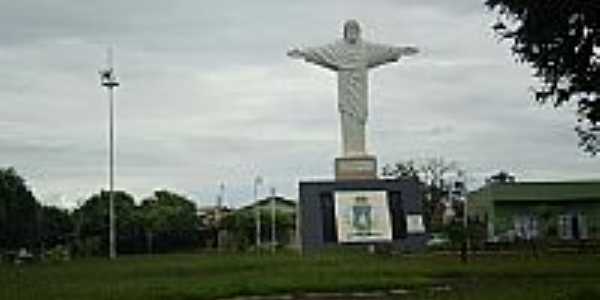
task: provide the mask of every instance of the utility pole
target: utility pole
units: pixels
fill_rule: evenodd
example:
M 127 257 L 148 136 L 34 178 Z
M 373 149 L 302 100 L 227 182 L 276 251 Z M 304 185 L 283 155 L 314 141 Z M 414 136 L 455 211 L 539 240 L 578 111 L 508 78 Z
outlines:
M 470 246 L 470 236 L 468 224 L 468 200 L 466 186 L 466 179 L 461 182 L 463 183 L 461 187 L 461 199 L 463 202 L 463 225 L 466 236 L 465 235 L 464 246 L 464 257 L 463 261 L 466 262 L 468 261 L 468 254 Z
M 220 191 L 217 197 L 217 200 L 215 214 L 215 224 L 217 231 L 217 237 L 216 235 L 217 243 L 217 249 L 220 253 L 222 246 L 222 230 L 221 226 L 222 212 L 222 208 L 224 200 L 225 194 L 225 185 L 224 183 L 220 183 L 219 188 Z
M 276 197 L 276 190 L 273 186 L 271 189 L 271 242 L 271 250 L 274 254 L 276 250 Z
M 114 209 L 114 88 L 118 87 L 120 84 L 117 80 L 113 67 L 112 56 L 112 48 L 107 49 L 107 68 L 99 71 L 100 76 L 101 86 L 107 88 L 109 97 L 109 259 L 115 259 L 117 254 L 116 251 L 115 223 L 116 221 Z
M 220 183 L 219 188 L 219 194 L 217 198 L 217 209 L 219 212 L 220 213 L 223 206 L 224 199 L 225 195 L 225 185 L 224 183 Z
M 254 180 L 254 193 L 255 209 L 254 207 L 255 213 L 255 223 L 256 245 L 257 253 L 260 249 L 261 243 L 261 231 L 260 208 L 258 198 L 258 186 L 263 184 L 263 178 L 260 176 L 256 176 Z
M 461 261 L 465 264 L 468 260 L 469 242 L 468 219 L 468 211 L 466 189 L 466 179 L 463 171 L 459 171 L 456 179 L 453 183 L 451 187 L 452 195 L 456 195 L 458 201 L 462 202 L 463 208 L 462 224 L 463 230 L 463 239 L 461 247 Z

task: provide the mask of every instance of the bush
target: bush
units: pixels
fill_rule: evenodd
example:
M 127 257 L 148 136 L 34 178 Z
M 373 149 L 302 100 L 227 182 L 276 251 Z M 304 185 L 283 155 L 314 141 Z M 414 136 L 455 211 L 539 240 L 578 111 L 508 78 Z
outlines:
M 46 255 L 49 262 L 57 262 L 66 261 L 70 260 L 70 254 L 68 250 L 65 246 L 61 245 L 59 245 L 47 251 Z

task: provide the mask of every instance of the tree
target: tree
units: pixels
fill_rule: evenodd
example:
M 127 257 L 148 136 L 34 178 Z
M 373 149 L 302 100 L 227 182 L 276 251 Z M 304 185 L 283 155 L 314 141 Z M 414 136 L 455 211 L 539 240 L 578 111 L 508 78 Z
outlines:
M 109 191 L 101 191 L 100 193 L 92 195 L 81 207 L 74 211 L 73 218 L 80 221 L 79 228 L 79 251 L 88 254 L 100 255 L 108 252 L 109 224 Z M 135 206 L 134 199 L 131 195 L 123 191 L 114 191 L 114 199 L 116 223 L 116 233 L 118 252 L 125 253 L 135 252 L 139 247 L 138 237 L 139 232 L 134 213 Z
M 146 239 L 146 244 L 147 252 L 152 253 L 156 244 L 161 251 L 167 251 L 185 247 L 193 246 L 198 240 L 199 220 L 196 214 L 196 204 L 185 197 L 166 190 L 154 191 L 154 195 L 142 201 L 138 213 L 138 217 L 143 227 Z
M 151 254 L 155 251 L 153 251 L 154 245 L 154 235 L 159 232 L 167 226 L 167 212 L 165 208 L 160 206 L 157 201 L 146 199 L 142 203 L 138 211 L 138 218 L 143 228 L 146 241 L 146 252 Z
M 225 244 L 226 248 L 233 248 L 236 250 L 244 250 L 252 246 L 255 240 L 256 233 L 255 228 L 255 215 L 253 211 L 247 210 L 240 210 L 225 216 L 221 221 L 221 226 L 228 234 L 228 239 Z M 261 221 L 268 222 L 270 221 L 266 214 L 261 214 Z M 265 223 L 260 223 L 264 226 Z
M 448 161 L 441 157 L 434 157 L 432 158 L 428 158 L 422 161 L 409 160 L 396 162 L 392 165 L 388 164 L 383 167 L 382 175 L 386 177 L 390 177 L 408 179 L 416 179 L 431 186 L 440 187 L 444 186 L 444 179 L 448 174 L 459 171 L 456 161 Z
M 515 180 L 515 176 L 505 171 L 501 171 L 491 176 L 487 179 L 486 178 L 486 182 L 493 183 L 514 183 L 516 179 Z
M 0 168 L 0 249 L 16 249 L 22 247 L 33 249 L 35 244 L 39 241 L 38 222 L 38 213 L 41 207 L 27 186 L 24 179 L 12 168 L 4 169 Z
M 407 179 L 416 180 L 423 185 L 424 199 L 424 216 L 426 226 L 430 229 L 436 230 L 441 226 L 444 207 L 441 201 L 448 193 L 447 180 L 449 176 L 459 177 L 463 172 L 455 161 L 449 161 L 441 157 L 435 157 L 426 159 L 422 161 L 409 160 L 405 161 L 400 161 L 392 165 L 384 165 L 382 173 L 384 177 L 391 177 L 399 179 Z
M 535 100 L 540 103 L 551 102 L 556 108 L 568 102 L 576 102 L 578 109 L 578 124 L 575 129 L 580 139 L 579 145 L 584 151 L 594 155 L 600 151 L 600 2 L 589 0 L 486 0 L 485 5 L 499 14 L 499 19 L 493 28 L 501 38 L 512 42 L 511 50 L 520 62 L 527 63 L 535 70 L 535 76 L 541 79 L 541 85 L 533 91 Z
M 69 242 L 69 237 L 73 231 L 73 223 L 70 215 L 68 211 L 51 206 L 43 206 L 41 208 L 39 218 L 41 219 L 40 224 L 40 229 L 41 239 L 45 249 L 50 249 L 56 246 L 65 245 Z
M 229 248 L 234 248 L 237 250 L 245 250 L 253 246 L 256 239 L 256 227 L 255 211 L 252 209 L 242 209 L 230 214 L 226 215 L 222 221 L 222 225 L 229 235 Z M 276 238 L 278 245 L 285 245 L 290 243 L 294 238 L 291 234 L 295 228 L 295 214 L 277 209 L 275 214 Z M 266 241 L 267 245 L 272 239 L 271 234 L 271 230 L 273 222 L 270 209 L 261 209 L 261 221 L 262 229 L 261 240 Z
M 427 159 L 421 164 L 420 169 L 422 176 L 427 184 L 440 190 L 443 190 L 445 186 L 445 180 L 448 175 L 452 174 L 456 176 L 462 171 L 459 170 L 457 162 L 453 161 L 448 161 L 441 157 L 435 157 Z
M 406 179 L 413 179 L 420 180 L 420 172 L 414 160 L 410 160 L 404 161 L 397 162 L 392 165 L 385 165 L 382 171 L 382 175 L 388 177 L 392 177 Z

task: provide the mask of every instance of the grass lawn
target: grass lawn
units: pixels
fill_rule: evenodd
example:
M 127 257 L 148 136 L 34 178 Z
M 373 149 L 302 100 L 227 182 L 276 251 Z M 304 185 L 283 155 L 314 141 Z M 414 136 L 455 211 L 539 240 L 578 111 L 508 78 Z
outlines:
M 536 260 L 530 257 L 492 257 L 478 258 L 467 265 L 462 265 L 456 257 L 430 256 L 388 256 L 351 253 L 329 253 L 320 255 L 300 256 L 294 253 L 283 253 L 278 255 L 234 254 L 219 254 L 140 256 L 121 257 L 113 262 L 103 259 L 90 259 L 59 263 L 32 264 L 24 266 L 0 265 L 0 300 L 23 299 L 59 299 L 63 300 L 124 299 L 128 300 L 145 299 L 213 299 L 243 295 L 291 293 L 297 295 L 308 292 L 321 291 L 364 291 L 397 288 L 406 288 L 414 291 L 407 296 L 397 296 L 405 299 L 600 299 L 600 256 L 551 256 Z M 449 284 L 453 289 L 448 292 L 433 292 L 430 286 Z

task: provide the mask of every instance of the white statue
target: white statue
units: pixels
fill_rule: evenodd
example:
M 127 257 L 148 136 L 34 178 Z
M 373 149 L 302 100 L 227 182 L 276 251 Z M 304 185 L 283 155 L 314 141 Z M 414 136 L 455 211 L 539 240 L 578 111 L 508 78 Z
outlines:
M 343 153 L 345 157 L 366 156 L 365 141 L 365 127 L 368 116 L 368 70 L 387 63 L 396 61 L 402 56 L 415 55 L 419 50 L 414 47 L 398 47 L 372 43 L 361 40 L 359 23 L 353 19 L 344 23 L 343 39 L 327 45 L 302 49 L 293 49 L 287 52 L 288 56 L 295 58 L 303 58 L 307 61 L 337 72 L 338 76 L 338 107 L 341 117 L 341 124 L 343 147 Z

